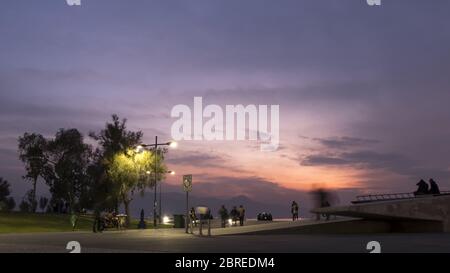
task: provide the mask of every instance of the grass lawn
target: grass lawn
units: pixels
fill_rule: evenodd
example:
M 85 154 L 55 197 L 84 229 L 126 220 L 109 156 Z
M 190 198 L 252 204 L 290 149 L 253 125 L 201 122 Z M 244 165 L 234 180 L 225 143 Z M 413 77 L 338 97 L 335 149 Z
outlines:
M 72 228 L 70 222 L 70 215 L 65 215 L 36 213 L 34 214 L 30 213 L 12 212 L 8 213 L 0 212 L 0 234 L 5 233 L 22 233 L 45 232 L 71 232 Z M 87 216 L 83 215 L 78 218 L 78 221 L 76 231 L 92 231 L 93 217 L 89 215 Z M 132 229 L 138 228 L 137 227 L 139 220 L 133 218 L 130 225 Z M 161 225 L 162 228 L 168 228 L 172 225 Z M 147 228 L 152 228 L 152 224 L 147 224 Z M 114 228 L 109 230 L 115 230 Z

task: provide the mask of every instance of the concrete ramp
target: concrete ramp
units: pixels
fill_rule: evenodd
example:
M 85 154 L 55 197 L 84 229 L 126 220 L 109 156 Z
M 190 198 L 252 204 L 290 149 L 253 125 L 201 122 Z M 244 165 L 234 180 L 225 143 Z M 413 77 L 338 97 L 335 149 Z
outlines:
M 365 221 L 361 219 L 342 218 L 340 219 L 327 221 L 323 220 L 317 221 L 308 219 L 294 222 L 290 221 L 271 222 L 262 224 L 239 227 L 215 228 L 210 231 L 213 236 L 240 235 L 246 235 L 283 234 L 322 234 L 326 233 L 331 234 L 369 233 L 376 232 L 388 232 L 389 225 L 379 222 Z
M 406 232 L 450 232 L 450 195 L 444 195 L 442 196 L 424 196 L 401 200 L 383 201 L 371 202 L 346 206 L 320 208 L 310 211 L 313 213 L 335 215 L 360 218 L 367 221 L 382 222 L 390 225 L 391 231 Z

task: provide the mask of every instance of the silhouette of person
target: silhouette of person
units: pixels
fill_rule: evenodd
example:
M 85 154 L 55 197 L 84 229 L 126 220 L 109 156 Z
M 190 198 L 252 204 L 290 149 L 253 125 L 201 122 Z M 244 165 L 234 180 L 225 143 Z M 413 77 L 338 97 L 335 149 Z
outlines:
M 427 183 L 422 179 L 416 184 L 418 187 L 417 191 L 414 192 L 414 195 L 424 195 L 429 193 L 429 187 Z
M 429 193 L 432 194 L 440 194 L 440 190 L 439 187 L 436 182 L 432 179 L 429 180 L 430 188 Z
M 232 221 L 233 224 L 237 224 L 236 223 L 238 216 L 238 211 L 236 207 L 237 206 L 233 206 L 232 210 L 231 210 L 230 214 Z
M 328 200 L 323 200 L 322 205 L 322 207 L 330 207 L 331 205 Z M 327 222 L 330 218 L 330 214 L 322 214 L 322 216 L 326 218 L 326 220 Z
M 146 229 L 145 217 L 144 213 L 144 209 L 141 209 L 140 214 L 140 220 L 138 224 L 138 228 L 141 229 Z
M 293 201 L 291 206 L 292 220 L 294 221 L 298 219 L 298 214 L 299 208 L 298 204 L 294 201 Z
M 221 227 L 224 228 L 225 228 L 227 219 L 228 217 L 228 212 L 224 205 L 222 205 L 219 211 L 219 214 L 221 218 Z
M 194 207 L 192 207 L 189 214 L 191 222 L 192 223 L 193 223 L 196 228 L 197 224 L 197 218 Z
M 245 213 L 245 209 L 244 209 L 243 205 L 239 205 L 241 206 L 238 209 L 238 214 L 240 225 L 241 226 L 245 225 L 244 224 Z

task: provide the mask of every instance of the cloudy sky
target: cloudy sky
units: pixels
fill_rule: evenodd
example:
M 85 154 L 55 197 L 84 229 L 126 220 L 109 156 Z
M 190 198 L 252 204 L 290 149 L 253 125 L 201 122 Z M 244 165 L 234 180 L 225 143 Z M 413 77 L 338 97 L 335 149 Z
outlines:
M 31 185 L 22 180 L 23 168 L 17 157 L 17 137 L 25 132 L 38 132 L 50 137 L 60 128 L 77 128 L 84 133 L 102 128 L 113 112 L 128 119 L 129 130 L 143 130 L 146 142 L 151 142 L 156 134 L 162 140 L 170 140 L 170 127 L 175 120 L 169 116 L 172 106 L 179 104 L 193 105 L 193 96 L 202 96 L 204 104 L 280 105 L 280 148 L 275 152 L 261 152 L 257 143 L 249 141 L 181 141 L 178 149 L 168 153 L 168 165 L 179 174 L 168 179 L 168 190 L 179 187 L 181 174 L 194 174 L 194 193 L 224 197 L 241 195 L 262 200 L 292 198 L 292 193 L 307 191 L 317 185 L 358 193 L 412 192 L 418 179 L 434 177 L 444 189 L 450 189 L 450 20 L 450 2 L 446 0 L 408 0 L 382 1 L 382 7 L 369 7 L 364 0 L 151 0 L 82 0 L 82 7 L 68 7 L 64 0 L 33 1 L 25 0 L 2 0 L 0 11 L 0 175 L 12 183 L 14 194 L 20 198 Z

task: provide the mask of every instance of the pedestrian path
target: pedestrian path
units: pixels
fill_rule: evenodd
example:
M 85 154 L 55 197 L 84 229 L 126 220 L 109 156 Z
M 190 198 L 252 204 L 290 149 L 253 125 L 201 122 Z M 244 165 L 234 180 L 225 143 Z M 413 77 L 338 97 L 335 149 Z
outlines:
M 238 235 L 266 234 L 275 233 L 281 234 L 284 232 L 290 233 L 296 230 L 300 230 L 304 227 L 308 227 L 349 221 L 349 218 L 338 218 L 340 219 L 326 221 L 322 220 L 321 221 L 317 221 L 310 219 L 306 219 L 295 221 L 284 221 L 262 222 L 253 222 L 245 223 L 248 225 L 242 226 L 235 226 L 224 228 L 211 228 L 211 236 Z M 207 228 L 204 227 L 203 234 L 206 235 L 207 233 Z M 194 230 L 194 234 L 198 235 L 198 228 Z

